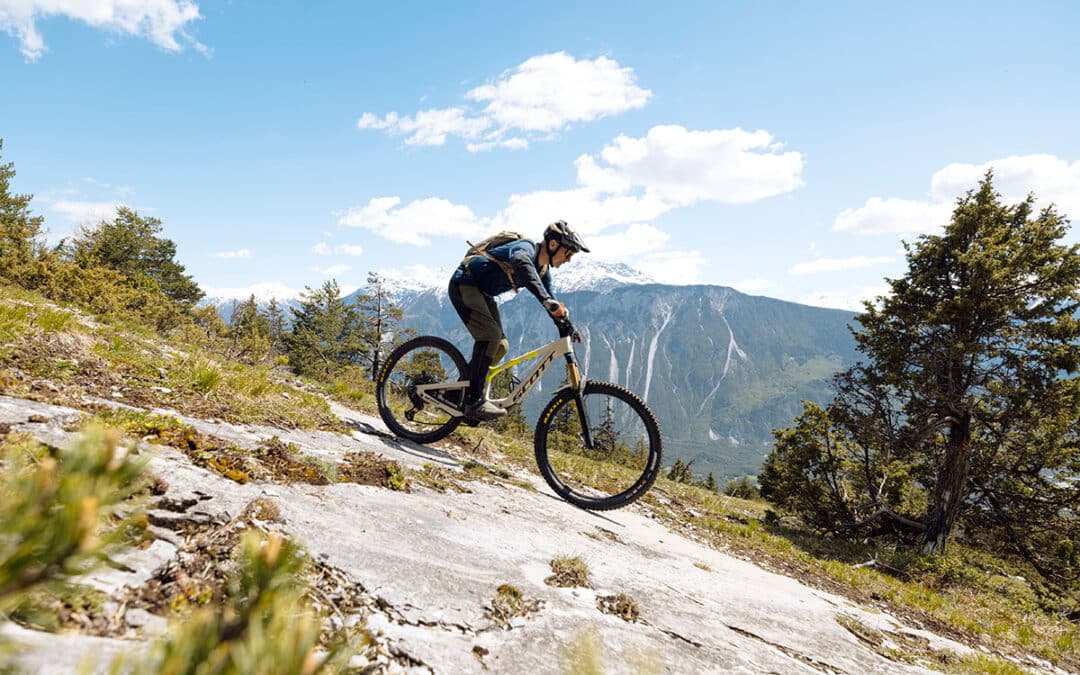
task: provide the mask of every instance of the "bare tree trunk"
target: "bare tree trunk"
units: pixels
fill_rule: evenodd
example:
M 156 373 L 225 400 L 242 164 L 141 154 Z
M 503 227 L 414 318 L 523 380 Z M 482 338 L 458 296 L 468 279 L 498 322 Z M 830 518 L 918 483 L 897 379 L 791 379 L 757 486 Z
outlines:
M 921 550 L 924 555 L 945 553 L 946 544 L 965 496 L 970 463 L 970 415 L 964 415 L 950 426 L 949 438 L 934 490 Z

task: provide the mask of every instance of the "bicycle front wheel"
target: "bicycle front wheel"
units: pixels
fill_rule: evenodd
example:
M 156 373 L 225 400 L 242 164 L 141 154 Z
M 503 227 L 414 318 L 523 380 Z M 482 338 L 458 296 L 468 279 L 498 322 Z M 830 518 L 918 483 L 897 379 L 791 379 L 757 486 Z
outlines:
M 624 506 L 643 496 L 655 481 L 661 469 L 662 437 L 658 422 L 648 406 L 633 392 L 612 383 L 587 381 L 580 396 L 569 387 L 559 390 L 540 415 L 535 434 L 535 454 L 541 473 L 551 488 L 561 497 L 582 508 L 593 510 L 609 510 Z M 588 420 L 592 445 L 586 448 L 582 427 L 583 420 Z M 579 403 L 584 405 L 585 415 L 580 414 Z
M 462 419 L 421 396 L 417 388 L 424 385 L 450 385 L 467 380 L 467 364 L 459 350 L 445 339 L 429 336 L 421 336 L 408 341 L 393 350 L 380 371 L 376 390 L 379 413 L 390 430 L 398 436 L 420 443 L 429 443 L 442 439 L 456 429 Z M 464 386 L 438 389 L 429 393 L 451 408 L 460 408 L 465 391 Z

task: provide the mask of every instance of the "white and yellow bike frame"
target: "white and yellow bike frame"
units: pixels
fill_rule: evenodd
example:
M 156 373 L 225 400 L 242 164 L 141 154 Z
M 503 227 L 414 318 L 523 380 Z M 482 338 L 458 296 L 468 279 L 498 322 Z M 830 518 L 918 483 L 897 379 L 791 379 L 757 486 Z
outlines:
M 491 399 L 493 403 L 505 409 L 519 403 L 559 356 L 565 356 L 567 363 L 567 375 L 569 386 L 579 392 L 584 384 L 575 359 L 570 335 L 558 339 L 549 344 L 498 365 L 491 368 L 486 379 L 484 391 L 485 398 L 489 395 L 492 381 L 498 375 L 518 365 L 536 359 L 540 359 L 525 376 L 516 384 L 506 397 L 498 399 Z M 455 398 L 460 401 L 469 385 L 468 379 L 450 383 L 438 383 L 416 386 L 416 392 L 426 404 L 432 405 L 455 417 L 463 417 L 463 411 L 442 398 L 450 394 L 460 393 Z

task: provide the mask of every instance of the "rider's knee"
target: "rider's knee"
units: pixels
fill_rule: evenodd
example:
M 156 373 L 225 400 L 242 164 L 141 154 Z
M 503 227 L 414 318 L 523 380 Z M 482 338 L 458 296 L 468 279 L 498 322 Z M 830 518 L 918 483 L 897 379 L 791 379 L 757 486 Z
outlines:
M 496 342 L 491 342 L 488 349 L 489 355 L 491 358 L 493 364 L 498 363 L 508 351 L 509 347 L 509 343 L 507 339 L 503 338 Z

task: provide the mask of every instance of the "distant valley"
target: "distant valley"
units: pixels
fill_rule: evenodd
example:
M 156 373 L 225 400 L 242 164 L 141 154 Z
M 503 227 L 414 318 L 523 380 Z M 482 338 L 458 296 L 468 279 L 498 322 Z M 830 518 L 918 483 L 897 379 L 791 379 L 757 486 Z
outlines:
M 649 277 L 626 266 L 576 261 L 560 270 L 554 281 L 557 297 L 567 304 L 584 339 L 576 351 L 588 378 L 616 381 L 643 396 L 659 417 L 665 437 L 666 465 L 678 458 L 694 461 L 693 470 L 700 476 L 712 471 L 717 478 L 756 474 L 773 441 L 771 429 L 790 425 L 804 399 L 824 403 L 832 398 L 831 375 L 856 361 L 855 342 L 847 326 L 855 321 L 850 312 L 812 307 L 743 293 L 721 286 L 676 286 L 651 283 Z M 456 344 L 468 358 L 472 342 L 445 295 L 448 273 L 428 279 L 386 280 L 410 327 L 422 334 L 442 335 Z M 500 311 L 511 346 L 509 357 L 556 339 L 555 328 L 530 293 L 501 296 Z M 553 367 L 525 402 L 525 415 L 533 422 L 552 391 L 561 384 L 565 371 Z M 228 315 L 231 303 L 221 303 L 222 313 Z

